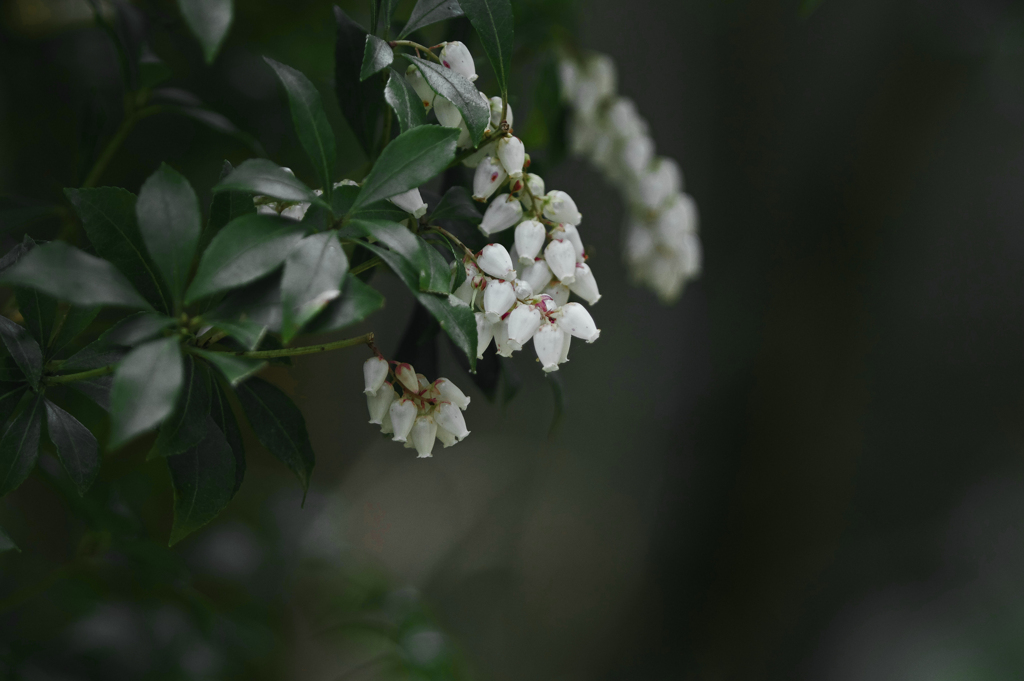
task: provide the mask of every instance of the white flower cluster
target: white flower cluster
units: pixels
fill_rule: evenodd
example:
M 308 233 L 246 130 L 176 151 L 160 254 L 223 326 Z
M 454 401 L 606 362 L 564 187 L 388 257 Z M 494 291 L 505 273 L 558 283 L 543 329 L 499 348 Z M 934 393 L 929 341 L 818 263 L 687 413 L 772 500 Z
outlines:
M 649 134 L 647 122 L 640 116 L 632 100 L 616 95 L 617 79 L 614 63 L 607 55 L 593 54 L 579 61 L 565 56 L 560 63 L 561 96 L 574 112 L 570 130 L 572 153 L 587 157 L 614 184 L 622 186 L 630 208 L 625 237 L 625 257 L 635 280 L 648 286 L 666 303 L 679 298 L 687 281 L 699 275 L 702 264 L 702 249 L 698 234 L 698 213 L 693 199 L 682 191 L 682 176 L 678 165 L 672 158 L 656 157 L 654 143 Z
M 440 440 L 445 447 L 450 447 L 469 435 L 462 412 L 469 406 L 470 399 L 447 378 L 439 378 L 432 383 L 422 374 L 417 374 L 410 364 L 396 363 L 392 372 L 389 362 L 378 355 L 365 361 L 363 369 L 367 401 L 371 424 L 380 425 L 382 434 L 393 434 L 393 441 L 404 443 L 406 448 L 415 448 L 420 458 L 431 457 L 435 439 Z M 393 375 L 394 383 L 387 381 L 389 373 Z M 396 393 L 395 386 L 401 389 L 401 395 Z

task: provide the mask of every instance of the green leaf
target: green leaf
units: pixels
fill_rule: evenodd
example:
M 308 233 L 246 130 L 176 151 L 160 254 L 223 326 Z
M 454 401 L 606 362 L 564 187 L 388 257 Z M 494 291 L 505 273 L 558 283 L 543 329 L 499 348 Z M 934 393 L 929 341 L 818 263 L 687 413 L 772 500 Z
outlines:
M 210 417 L 206 417 L 204 424 L 204 435 L 199 443 L 185 452 L 167 459 L 174 490 L 174 520 L 168 545 L 172 546 L 191 533 L 213 520 L 229 503 L 234 493 L 236 478 L 236 464 L 232 450 L 225 436 Z
M 376 79 L 360 81 L 367 32 L 349 17 L 336 5 L 334 9 L 336 21 L 335 78 L 336 95 L 341 109 L 356 139 L 368 157 L 372 157 L 376 143 L 378 123 L 383 105 L 383 84 Z
M 374 239 L 387 246 L 399 257 L 403 268 L 403 276 L 417 282 L 416 288 L 422 275 L 430 269 L 428 257 L 424 249 L 424 242 L 403 225 L 396 222 L 377 220 L 351 219 L 339 233 L 341 237 L 356 238 L 361 237 Z
M 399 123 L 400 130 L 404 132 L 416 127 L 426 124 L 426 111 L 419 96 L 402 75 L 391 68 L 389 78 L 385 91 L 385 100 L 392 108 Z
M 281 300 L 283 312 L 282 327 L 282 340 L 287 343 L 314 317 L 330 302 L 339 296 L 343 278 L 348 270 L 348 261 L 335 232 L 327 232 L 308 236 L 296 245 L 286 258 L 281 285 Z
M 139 229 L 153 262 L 162 275 L 174 301 L 179 303 L 186 285 L 189 272 L 201 234 L 201 214 L 198 200 L 191 184 L 179 173 L 164 163 L 143 184 L 136 203 L 136 212 Z
M 427 242 L 421 239 L 422 247 L 427 256 L 428 268 L 420 273 L 419 282 L 419 287 L 421 291 L 448 295 L 451 291 L 452 273 L 447 262 L 439 252 Z
M 108 346 L 132 347 L 160 335 L 163 331 L 176 323 L 174 319 L 157 313 L 147 312 L 140 312 L 131 315 L 120 321 L 114 326 L 102 334 L 99 340 Z
M 0 316 L 0 337 L 14 361 L 27 379 L 33 390 L 38 389 L 42 371 L 42 353 L 38 344 L 28 331 L 28 330 L 5 317 Z
M 371 0 L 379 2 L 378 27 L 383 27 L 383 32 L 385 36 L 389 35 L 392 22 L 392 18 L 394 10 L 400 0 Z
M 280 266 L 291 250 L 303 237 L 303 228 L 296 222 L 275 216 L 257 215 L 245 215 L 233 221 L 218 233 L 202 256 L 195 276 L 186 294 L 186 303 L 222 291 L 241 286 L 255 280 Z
M 84 496 L 98 474 L 100 463 L 98 442 L 93 434 L 73 416 L 50 401 L 45 399 L 47 419 L 47 431 L 50 439 L 66 472 L 74 483 L 80 495 Z
M 304 491 L 307 490 L 315 459 L 301 412 L 291 399 L 276 387 L 259 378 L 253 378 L 238 386 L 236 393 L 251 426 L 258 439 L 273 455 L 290 468 L 300 481 Z
M 490 109 L 473 83 L 457 72 L 441 65 L 406 54 L 402 55 L 418 68 L 430 87 L 439 95 L 447 99 L 458 108 L 466 124 L 474 144 L 479 144 L 490 122 Z
M 0 276 L 0 283 L 8 284 L 42 291 L 56 298 L 84 307 L 103 305 L 134 308 L 147 308 L 151 307 L 119 270 L 106 260 L 88 254 L 64 242 L 55 241 L 33 249 L 16 265 Z
M 105 187 L 93 189 L 65 189 L 65 194 L 77 211 L 89 240 L 100 257 L 109 261 L 127 277 L 137 291 L 156 308 L 171 313 L 170 297 L 149 257 L 137 225 L 135 209 L 136 197 L 125 189 Z
M 263 59 L 272 67 L 285 88 L 288 96 L 293 123 L 296 133 L 314 168 L 329 206 L 332 189 L 336 156 L 336 146 L 334 134 L 325 114 L 320 94 L 311 81 L 303 74 L 297 70 L 267 57 Z
M 282 324 L 281 293 L 281 273 L 274 273 L 230 293 L 215 310 L 204 317 L 204 321 L 227 333 L 244 345 L 246 349 L 254 349 L 260 342 L 267 331 L 280 332 Z
M 201 45 L 207 63 L 213 62 L 232 23 L 233 17 L 233 0 L 178 0 L 179 8 L 188 26 Z
M 15 293 L 20 313 L 24 319 L 25 325 L 39 344 L 44 350 L 48 347 L 56 317 L 57 301 L 51 297 L 32 288 L 16 287 Z M 0 274 L 7 271 L 17 263 L 37 245 L 26 233 L 22 242 L 8 253 L 0 262 Z
M 8 382 L 0 383 L 0 425 L 4 425 L 14 412 L 22 397 L 28 388 L 24 383 Z
M 96 378 L 78 381 L 70 384 L 71 388 L 92 400 L 105 411 L 109 413 L 111 409 L 111 397 L 113 378 L 112 376 L 103 376 Z
M 336 189 L 333 198 L 334 214 L 340 216 L 357 217 L 370 220 L 387 220 L 397 222 L 407 218 L 409 214 L 385 199 L 361 207 L 353 211 L 353 206 L 360 192 L 360 187 L 355 185 L 342 185 Z
M 82 307 L 72 306 L 67 311 L 56 337 L 51 344 L 51 354 L 58 354 L 87 329 L 98 314 L 101 309 L 97 306 Z
M 404 38 L 416 30 L 449 18 L 462 16 L 463 12 L 457 0 L 418 0 L 406 24 L 399 35 L 399 38 Z
M 233 387 L 260 371 L 267 365 L 265 361 L 237 356 L 226 352 L 215 352 L 195 348 L 190 351 L 215 366 L 229 383 Z
M 0 441 L 0 498 L 18 487 L 29 475 L 38 457 L 42 413 L 44 396 L 40 393 L 31 397 L 25 404 L 22 410 L 6 428 Z
M 140 89 L 150 89 L 169 79 L 173 75 L 170 67 L 164 62 L 150 49 L 148 45 L 144 44 L 140 56 L 138 63 L 139 75 L 139 85 Z
M 251 350 L 256 348 L 264 338 L 268 330 L 266 326 L 244 319 L 234 320 L 215 319 L 210 321 L 211 325 L 216 329 L 235 339 L 247 349 Z
M 211 390 L 209 373 L 204 364 L 197 362 L 190 354 L 183 356 L 184 378 L 173 413 L 161 423 L 157 439 L 148 455 L 147 459 L 175 456 L 196 445 L 206 434 L 206 419 L 210 414 Z
M 292 174 L 267 159 L 249 159 L 241 164 L 212 189 L 216 193 L 226 191 L 245 192 L 262 195 L 279 200 L 317 204 L 329 210 L 331 206 Z
M 385 300 L 383 296 L 370 286 L 352 275 L 348 275 L 342 295 L 333 301 L 306 326 L 306 332 L 311 333 L 324 333 L 341 329 L 360 322 L 368 316 L 383 307 Z
M 459 0 L 462 9 L 478 34 L 494 70 L 500 91 L 506 94 L 511 71 L 511 59 L 514 46 L 514 17 L 509 0 Z
M 388 43 L 373 35 L 367 34 L 364 51 L 364 55 L 360 75 L 360 81 L 364 81 L 389 66 L 394 60 L 394 52 Z
M 244 445 L 239 427 L 225 391 L 219 384 L 215 383 L 212 396 L 211 411 L 211 417 L 216 425 L 224 435 L 231 449 L 235 462 L 235 480 L 232 495 L 236 494 L 242 483 L 246 468 L 246 463 Z
M 171 337 L 148 342 L 132 350 L 121 362 L 115 371 L 111 399 L 111 431 L 108 444 L 110 449 L 115 449 L 136 436 L 156 427 L 173 412 L 183 381 L 183 364 L 178 339 Z
M 19 548 L 0 526 L 0 553 L 11 551 L 21 552 Z
M 461 186 L 454 186 L 447 191 L 429 218 L 430 223 L 440 220 L 448 220 L 464 222 L 477 225 L 482 221 L 482 215 L 477 208 L 467 189 Z
M 455 156 L 459 130 L 437 126 L 421 126 L 402 133 L 385 148 L 368 174 L 352 208 L 353 211 L 378 201 L 392 197 L 418 187 L 445 170 Z
M 222 191 L 214 194 L 210 209 L 210 216 L 202 237 L 200 248 L 201 252 L 214 236 L 225 226 L 233 220 L 244 215 L 256 213 L 256 209 L 251 195 L 245 192 L 233 191 Z M 225 160 L 222 167 L 221 181 L 228 177 L 234 169 L 230 163 Z

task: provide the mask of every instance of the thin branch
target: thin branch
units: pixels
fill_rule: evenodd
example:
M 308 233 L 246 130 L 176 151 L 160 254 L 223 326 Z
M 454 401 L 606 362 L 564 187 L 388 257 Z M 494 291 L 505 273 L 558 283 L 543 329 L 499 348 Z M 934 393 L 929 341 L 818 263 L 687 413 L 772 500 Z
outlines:
M 111 374 L 115 371 L 116 365 L 112 364 L 87 371 L 62 375 L 44 377 L 41 382 L 45 385 L 54 385 L 63 384 L 86 380 Z
M 243 351 L 233 352 L 217 351 L 236 356 L 257 359 L 261 359 L 298 356 L 330 351 L 363 344 L 372 345 L 375 333 L 371 332 L 362 336 L 350 339 L 345 339 L 325 344 L 292 348 L 258 351 Z
M 416 42 L 405 40 L 396 40 L 388 42 L 392 48 L 400 46 L 413 48 L 418 51 L 422 51 L 434 61 L 440 64 L 441 62 L 440 58 L 431 51 L 431 49 Z

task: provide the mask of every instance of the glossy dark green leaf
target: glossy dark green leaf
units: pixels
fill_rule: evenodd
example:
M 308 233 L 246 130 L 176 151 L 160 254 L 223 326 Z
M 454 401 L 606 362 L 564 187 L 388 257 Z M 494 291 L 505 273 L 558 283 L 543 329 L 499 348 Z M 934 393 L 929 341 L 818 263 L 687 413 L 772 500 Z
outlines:
M 103 376 L 95 378 L 77 381 L 68 385 L 74 390 L 84 395 L 94 402 L 104 410 L 108 412 L 111 410 L 111 397 L 113 381 L 113 376 Z
M 15 410 L 26 390 L 28 389 L 25 383 L 11 382 L 0 383 L 0 426 L 6 423 Z
M 343 279 L 348 270 L 348 260 L 334 231 L 307 236 L 293 248 L 286 260 L 281 284 L 282 322 L 282 340 L 287 343 L 314 317 L 330 302 L 340 295 Z
M 309 480 L 315 463 L 315 459 L 303 416 L 293 401 L 278 388 L 259 378 L 253 378 L 236 387 L 236 393 L 251 426 L 259 441 L 277 458 L 290 468 L 299 480 L 304 490 L 308 489 Z
M 459 130 L 437 126 L 420 126 L 399 135 L 385 148 L 368 174 L 352 208 L 353 212 L 378 201 L 392 197 L 418 187 L 445 170 L 455 156 Z
M 335 75 L 336 94 L 340 108 L 360 145 L 368 157 L 372 156 L 375 149 L 378 125 L 383 105 L 383 84 L 378 79 L 360 80 L 367 32 L 336 5 L 334 9 L 336 24 Z
M 123 274 L 108 261 L 88 254 L 64 242 L 55 241 L 35 248 L 0 277 L 0 283 L 39 290 L 59 299 L 85 307 L 102 305 L 135 308 L 151 308 L 149 304 L 133 287 Z
M 52 297 L 33 288 L 21 287 L 16 287 L 15 292 L 19 310 L 29 331 L 44 350 L 48 347 L 55 321 L 57 306 L 57 301 Z M 17 263 L 37 245 L 26 233 L 22 242 L 0 260 L 0 275 L 7 271 Z
M 463 12 L 457 0 L 418 0 L 412 12 L 408 21 L 398 37 L 404 38 L 420 28 L 454 17 L 462 16 Z
M 244 215 L 256 213 L 252 197 L 249 193 L 237 191 L 221 191 L 214 194 L 211 204 L 209 220 L 202 236 L 200 250 L 205 250 L 205 247 L 220 230 L 233 220 Z M 226 159 L 223 164 L 220 179 L 222 181 L 231 174 L 234 168 Z
M 242 357 L 224 352 L 216 352 L 199 349 L 192 349 L 191 352 L 205 360 L 218 369 L 218 370 L 229 383 L 233 387 L 255 374 L 267 365 L 266 361 Z
M 348 214 L 355 202 L 360 192 L 360 187 L 353 184 L 343 184 L 335 189 L 332 199 L 333 215 L 342 216 Z
M 101 310 L 98 306 L 83 307 L 77 306 L 71 306 L 65 314 L 55 338 L 51 344 L 51 354 L 58 354 L 88 328 Z
M 48 435 L 66 472 L 74 483 L 80 495 L 84 495 L 95 479 L 99 471 L 100 462 L 98 442 L 93 434 L 73 416 L 50 401 L 45 399 Z
M 65 189 L 65 194 L 77 211 L 89 240 L 100 257 L 109 261 L 124 274 L 138 292 L 156 308 L 166 312 L 172 311 L 170 296 L 148 254 L 137 225 L 135 209 L 136 197 L 125 189 L 105 187 L 93 189 Z
M 353 219 L 349 221 L 339 233 L 341 237 L 355 238 L 371 238 L 386 246 L 399 257 L 403 268 L 403 276 L 418 283 L 422 274 L 429 271 L 428 255 L 424 252 L 424 242 L 404 226 L 396 222 L 376 220 Z
M 204 320 L 216 328 L 227 333 L 238 341 L 247 349 L 254 349 L 260 342 L 267 331 L 280 332 L 282 324 L 281 293 L 281 272 L 276 272 L 232 292 L 212 311 L 204 316 Z
M 438 251 L 428 243 L 421 239 L 421 247 L 426 254 L 428 267 L 425 271 L 421 271 L 419 279 L 419 287 L 421 291 L 446 295 L 452 292 L 451 286 L 452 276 L 448 263 Z
M 0 553 L 11 551 L 20 552 L 20 549 L 7 534 L 1 526 L 0 529 Z
M 155 340 L 139 346 L 126 355 L 115 371 L 111 397 L 111 430 L 108 446 L 114 450 L 136 436 L 155 428 L 173 412 L 182 386 L 184 370 L 178 339 L 172 337 Z
M 39 445 L 44 396 L 40 393 L 30 397 L 24 404 L 21 411 L 6 427 L 0 440 L 0 498 L 18 487 L 29 475 L 38 457 Z
M 235 480 L 232 494 L 236 494 L 243 481 L 246 468 L 245 451 L 240 429 L 225 391 L 220 385 L 215 383 L 212 394 L 211 417 L 224 436 L 230 447 L 235 461 Z
M 176 323 L 172 318 L 152 312 L 139 312 L 126 317 L 101 335 L 100 339 L 109 346 L 132 347 L 157 336 Z
M 185 297 L 187 303 L 215 293 L 244 285 L 259 278 L 280 266 L 291 250 L 302 238 L 304 230 L 298 223 L 284 218 L 262 215 L 246 215 L 233 221 L 218 233 L 202 256 L 196 273 Z
M 236 479 L 235 460 L 231 447 L 224 435 L 211 417 L 207 416 L 204 423 L 204 435 L 199 443 L 185 452 L 168 458 L 167 464 L 170 471 L 174 490 L 174 518 L 169 543 L 172 546 L 191 533 L 213 520 L 229 503 L 234 493 Z
M 98 368 L 119 362 L 129 352 L 125 347 L 112 345 L 102 336 L 75 353 L 60 364 L 60 370 L 65 373 L 70 372 L 78 372 Z
M 224 39 L 229 31 L 233 18 L 233 0 L 178 0 L 178 5 L 187 25 L 202 47 L 207 64 L 212 63 L 216 56 Z
M 294 128 L 301 143 L 314 168 L 329 206 L 332 189 L 336 156 L 336 146 L 334 133 L 327 119 L 319 92 L 310 80 L 297 70 L 265 56 L 265 61 L 272 67 L 287 92 Z
M 384 297 L 372 287 L 353 276 L 348 276 L 341 296 L 333 301 L 305 327 L 308 333 L 324 333 L 348 327 L 361 321 L 374 312 L 382 308 L 385 301 Z
M 201 235 L 201 215 L 198 199 L 190 184 L 182 175 L 166 164 L 162 164 L 143 184 L 136 203 L 136 213 L 139 229 L 150 256 L 161 275 L 174 300 L 179 302 L 186 286 L 190 267 Z
M 330 209 L 330 205 L 317 195 L 307 186 L 290 173 L 268 159 L 249 159 L 241 164 L 213 188 L 212 192 L 232 191 L 263 195 L 277 200 L 312 203 Z
M 426 111 L 419 96 L 402 75 L 391 68 L 388 82 L 385 89 L 385 100 L 393 110 L 400 127 L 401 133 L 427 123 Z
M 514 46 L 514 18 L 510 0 L 459 0 L 460 6 L 479 36 L 494 71 L 501 92 L 507 92 L 511 69 L 511 59 Z
M 378 10 L 378 21 L 377 28 L 381 28 L 380 32 L 387 36 L 390 34 L 393 14 L 395 8 L 398 4 L 399 0 L 374 0 L 379 3 Z
M 482 221 L 482 215 L 477 208 L 467 189 L 461 186 L 454 186 L 447 191 L 429 218 L 430 223 L 439 220 L 448 220 L 464 222 L 477 225 Z
M 430 87 L 438 94 L 456 106 L 462 115 L 474 144 L 479 144 L 490 122 L 490 108 L 481 96 L 475 85 L 459 73 L 435 63 L 406 54 L 404 57 L 418 68 Z
M 196 445 L 206 434 L 206 420 L 210 413 L 211 391 L 211 380 L 210 375 L 204 364 L 187 354 L 181 359 L 184 370 L 182 384 L 173 412 L 160 425 L 158 436 L 147 458 L 169 457 L 177 455 Z
M 368 34 L 366 40 L 364 51 L 364 55 L 360 75 L 360 80 L 364 81 L 389 66 L 394 60 L 394 52 L 388 43 L 373 35 Z
M 11 356 L 34 390 L 38 388 L 42 372 L 42 353 L 38 344 L 25 327 L 23 327 L 0 315 L 0 337 Z
M 360 192 L 360 187 L 353 185 L 342 185 L 336 189 L 333 197 L 334 215 L 371 220 L 379 220 L 400 221 L 407 218 L 408 214 L 389 201 L 383 200 L 362 206 L 355 210 L 352 208 Z
M 216 329 L 239 342 L 246 349 L 251 350 L 256 348 L 264 338 L 268 330 L 267 326 L 244 319 L 237 320 L 210 320 L 211 325 Z

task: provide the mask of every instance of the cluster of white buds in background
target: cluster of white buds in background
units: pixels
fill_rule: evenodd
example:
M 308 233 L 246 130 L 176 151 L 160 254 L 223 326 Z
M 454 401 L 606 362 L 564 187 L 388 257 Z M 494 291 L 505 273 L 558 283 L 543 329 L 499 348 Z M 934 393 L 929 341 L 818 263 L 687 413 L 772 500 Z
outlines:
M 687 281 L 699 275 L 702 262 L 702 249 L 698 234 L 698 216 L 694 200 L 682 190 L 682 178 L 678 164 L 672 159 L 655 156 L 655 144 L 649 135 L 647 122 L 640 116 L 632 100 L 617 95 L 615 65 L 607 55 L 593 54 L 578 61 L 567 56 L 560 61 L 561 95 L 573 112 L 570 134 L 573 154 L 586 156 L 614 184 L 622 186 L 630 208 L 625 237 L 625 257 L 635 280 L 648 286 L 666 303 L 679 298 Z
M 404 443 L 406 448 L 415 448 L 420 458 L 431 457 L 435 439 L 440 440 L 445 447 L 450 447 L 469 435 L 462 412 L 469 406 L 470 399 L 447 378 L 439 378 L 431 383 L 424 375 L 416 373 L 412 365 L 401 363 L 390 363 L 382 357 L 376 356 L 365 361 L 363 369 L 367 401 L 371 424 L 380 425 L 382 434 L 393 434 L 393 441 Z M 389 373 L 395 382 L 388 381 Z M 402 391 L 396 394 L 396 387 Z

